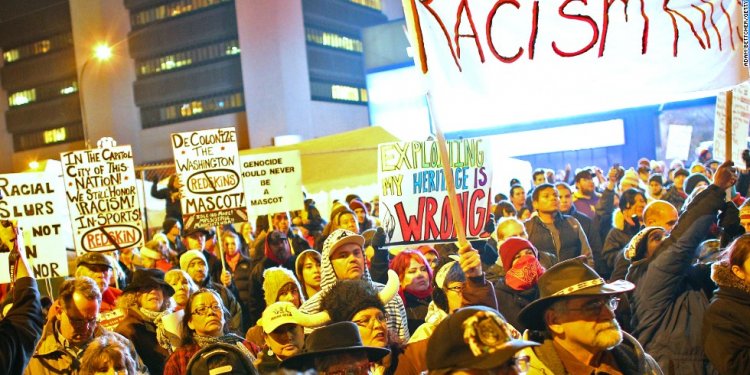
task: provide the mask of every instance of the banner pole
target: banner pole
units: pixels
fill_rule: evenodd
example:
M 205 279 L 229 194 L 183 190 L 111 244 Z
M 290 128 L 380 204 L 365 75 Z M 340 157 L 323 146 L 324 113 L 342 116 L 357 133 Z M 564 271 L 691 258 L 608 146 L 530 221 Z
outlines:
M 732 119 L 733 111 L 733 93 L 731 89 L 725 93 L 726 97 L 725 114 L 725 161 L 732 160 L 732 153 L 733 123 Z
M 454 227 L 456 231 L 457 237 L 460 247 L 465 247 L 468 243 L 466 237 L 464 224 L 458 203 L 454 179 L 451 167 L 445 138 L 435 116 L 431 116 L 433 121 L 434 129 L 436 133 L 441 162 L 445 176 L 448 195 Z M 431 96 L 428 91 L 427 97 L 428 108 L 432 113 Z

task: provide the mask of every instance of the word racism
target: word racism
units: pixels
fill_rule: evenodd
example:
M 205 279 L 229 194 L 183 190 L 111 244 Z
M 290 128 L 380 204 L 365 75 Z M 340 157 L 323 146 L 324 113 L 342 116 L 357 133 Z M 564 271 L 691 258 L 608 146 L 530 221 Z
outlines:
M 422 34 L 429 32 L 423 26 L 433 25 L 441 31 L 446 45 L 436 48 L 450 54 L 458 71 L 462 71 L 461 61 L 462 53 L 475 53 L 483 64 L 490 58 L 509 65 L 524 57 L 533 61 L 539 48 L 550 48 L 551 52 L 560 57 L 569 58 L 583 55 L 593 50 L 597 57 L 604 57 L 608 48 L 623 48 L 618 45 L 608 45 L 607 40 L 610 30 L 610 22 L 634 22 L 643 28 L 631 38 L 640 38 L 640 54 L 645 55 L 649 52 L 651 29 L 672 29 L 671 38 L 656 39 L 660 43 L 671 43 L 672 55 L 678 57 L 678 43 L 697 43 L 704 50 L 714 47 L 735 49 L 741 47 L 743 35 L 741 23 L 734 24 L 729 11 L 733 1 L 739 5 L 741 0 L 696 0 L 691 4 L 685 1 L 666 0 L 662 1 L 606 0 L 597 1 L 577 0 L 542 1 L 516 0 L 456 0 L 451 2 L 428 0 L 403 0 L 410 3 L 416 31 L 417 47 L 424 74 L 428 71 L 428 58 Z M 555 39 L 570 36 L 559 28 L 562 24 L 586 31 L 576 33 L 581 36 L 578 45 L 572 46 Z M 509 37 L 518 35 L 523 28 L 523 43 Z M 549 46 L 538 46 L 539 39 L 552 41 Z M 677 8 L 676 2 L 683 4 Z M 508 42 L 509 38 L 517 41 Z

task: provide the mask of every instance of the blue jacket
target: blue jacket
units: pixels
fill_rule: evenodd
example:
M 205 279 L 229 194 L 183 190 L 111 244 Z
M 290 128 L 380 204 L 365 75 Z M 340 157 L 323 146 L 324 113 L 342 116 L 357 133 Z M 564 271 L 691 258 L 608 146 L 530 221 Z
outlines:
M 637 285 L 632 295 L 633 327 L 633 335 L 643 344 L 646 351 L 656 359 L 665 374 L 715 374 L 716 372 L 706 358 L 703 349 L 701 339 L 702 320 L 709 303 L 702 284 L 705 279 L 698 274 L 700 269 L 695 267 L 697 247 L 706 236 L 711 225 L 715 221 L 718 211 L 724 204 L 724 192 L 714 184 L 698 195 L 678 221 L 670 236 L 665 239 L 651 258 L 635 261 L 631 266 L 626 279 Z

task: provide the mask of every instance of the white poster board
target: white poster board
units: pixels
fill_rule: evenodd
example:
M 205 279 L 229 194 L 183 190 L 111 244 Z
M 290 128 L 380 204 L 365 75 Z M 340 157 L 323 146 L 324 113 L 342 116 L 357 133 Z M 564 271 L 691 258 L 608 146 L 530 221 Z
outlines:
M 750 85 L 746 82 L 737 86 L 732 90 L 733 94 L 732 103 L 732 159 L 737 163 L 742 160 L 742 151 L 748 147 L 747 139 L 750 127 Z M 726 137 L 726 93 L 721 93 L 717 96 L 715 118 L 713 152 L 712 154 L 714 159 L 720 162 L 725 161 Z
M 667 142 L 666 146 L 665 159 L 670 160 L 678 159 L 683 160 L 688 160 L 690 154 L 690 150 L 693 127 L 689 125 L 669 124 L 668 129 L 668 134 L 666 138 Z
M 378 149 L 378 180 L 381 187 L 379 209 L 380 219 L 392 245 L 412 243 L 448 242 L 457 240 L 450 209 L 444 175 L 436 141 L 400 142 L 381 144 Z M 491 213 L 492 196 L 491 187 L 492 178 L 491 151 L 489 144 L 479 137 L 470 139 L 452 140 L 447 142 L 450 161 L 467 239 L 478 239 L 483 232 L 486 221 Z
M 77 254 L 89 252 L 103 252 L 143 245 L 143 221 L 136 183 L 132 151 L 129 145 L 119 146 L 61 153 L 65 191 Z
M 64 276 L 68 275 L 67 257 L 66 253 L 63 222 L 66 221 L 63 198 L 63 181 L 61 177 L 50 173 L 16 173 L 0 175 L 0 220 L 17 220 L 20 227 L 24 233 L 26 255 L 31 266 L 34 277 L 41 279 Z M 0 254 L 0 283 L 9 283 L 8 262 L 8 253 Z
M 243 187 L 241 183 L 240 166 L 236 141 L 236 132 L 234 128 L 222 128 L 180 133 L 173 133 L 171 137 L 176 169 L 182 183 L 181 192 L 181 204 L 185 230 L 196 228 L 208 228 L 231 223 L 247 221 L 247 210 L 245 206 Z
M 247 199 L 248 212 L 250 216 L 273 214 L 277 212 L 286 212 L 304 209 L 304 200 L 302 192 L 302 175 L 300 155 L 299 150 L 288 151 L 263 154 L 243 155 L 241 158 L 243 183 Z

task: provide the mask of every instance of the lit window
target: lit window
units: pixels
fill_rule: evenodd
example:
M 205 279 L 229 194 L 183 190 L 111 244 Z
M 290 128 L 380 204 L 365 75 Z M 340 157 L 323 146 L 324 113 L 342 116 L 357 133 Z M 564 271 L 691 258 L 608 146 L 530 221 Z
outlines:
M 352 52 L 363 52 L 362 42 L 358 39 L 345 36 L 336 33 L 328 32 L 312 28 L 306 28 L 306 37 L 308 42 L 326 47 L 344 50 Z
M 140 75 L 147 75 L 175 69 L 195 64 L 215 60 L 227 56 L 239 54 L 240 51 L 237 40 L 229 40 L 209 45 L 190 50 L 175 53 L 140 62 L 138 62 L 138 71 Z
M 60 90 L 60 94 L 64 95 L 68 95 L 74 93 L 78 91 L 77 82 L 74 82 L 70 85 L 65 87 Z
M 359 89 L 355 87 L 340 85 L 331 85 L 331 95 L 332 99 L 336 100 L 355 101 L 359 101 Z
M 3 57 L 5 62 L 9 63 L 15 61 L 19 59 L 19 50 L 17 49 L 13 49 L 3 53 Z
M 167 4 L 141 11 L 135 14 L 131 15 L 131 26 L 142 26 L 167 18 L 177 17 L 183 14 L 193 12 L 193 11 L 208 7 L 221 3 L 232 1 L 233 0 L 214 0 L 210 1 L 196 0 L 178 0 Z
M 239 111 L 244 108 L 244 103 L 242 93 L 234 93 L 215 96 L 203 99 L 198 99 L 163 107 L 155 108 L 142 109 L 141 116 L 144 128 L 149 128 L 173 122 L 192 117 L 204 117 Z
M 64 141 L 68 138 L 65 126 L 60 128 L 44 131 L 44 143 L 47 144 L 56 143 Z
M 27 104 L 36 101 L 36 89 L 30 89 L 14 93 L 9 96 L 9 106 L 19 106 Z
M 33 56 L 47 53 L 51 51 L 62 49 L 72 45 L 72 34 L 68 33 L 54 36 L 9 50 L 3 53 L 3 58 L 6 63 L 9 63 Z
M 48 52 L 50 48 L 50 41 L 48 40 L 43 40 L 33 44 L 34 52 L 36 54 L 40 54 Z
M 381 0 L 348 0 L 351 2 L 357 4 L 374 9 L 378 10 L 382 10 Z

